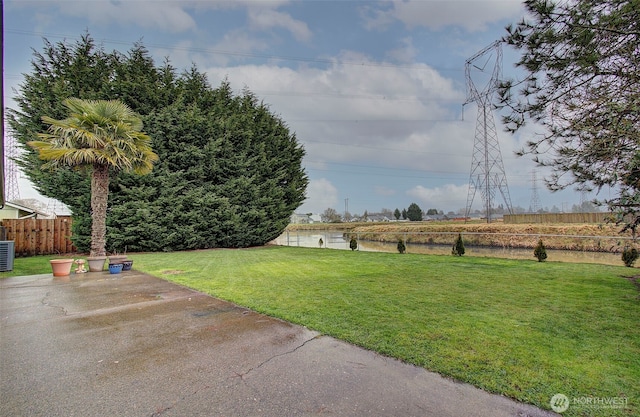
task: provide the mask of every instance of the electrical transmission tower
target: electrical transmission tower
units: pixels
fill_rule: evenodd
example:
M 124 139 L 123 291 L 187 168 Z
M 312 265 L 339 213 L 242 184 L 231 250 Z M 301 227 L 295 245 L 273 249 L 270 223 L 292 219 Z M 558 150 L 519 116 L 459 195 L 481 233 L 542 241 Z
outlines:
M 20 199 L 20 194 L 18 184 L 18 170 L 14 160 L 18 155 L 18 151 L 16 141 L 12 131 L 5 126 L 5 170 L 6 187 L 5 191 L 6 201 L 15 201 Z
M 500 41 L 496 41 L 473 56 L 465 62 L 465 73 L 467 88 L 467 99 L 463 106 L 470 103 L 475 102 L 478 107 L 472 161 L 469 180 L 469 187 L 467 199 L 466 215 L 468 219 L 476 192 L 479 191 L 482 197 L 488 223 L 491 222 L 492 205 L 495 198 L 496 190 L 500 191 L 509 214 L 513 213 L 512 206 L 494 120 L 492 99 L 498 87 L 502 72 L 502 51 Z
M 532 192 L 530 204 L 530 210 L 532 213 L 536 213 L 541 209 L 541 204 L 538 192 L 537 177 L 537 171 L 533 169 L 531 178 L 532 182 Z

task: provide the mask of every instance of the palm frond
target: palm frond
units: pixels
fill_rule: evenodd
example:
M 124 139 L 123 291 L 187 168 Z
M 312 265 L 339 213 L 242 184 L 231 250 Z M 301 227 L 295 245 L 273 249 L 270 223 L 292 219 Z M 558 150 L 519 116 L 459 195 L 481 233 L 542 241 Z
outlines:
M 71 98 L 62 102 L 69 111 L 69 117 L 59 120 L 46 116 L 42 118 L 43 122 L 49 125 L 48 132 L 38 134 L 39 140 L 30 142 L 29 145 L 38 150 L 41 159 L 49 161 L 48 167 L 91 165 L 96 164 L 107 165 L 116 170 L 133 171 L 137 173 L 147 173 L 151 171 L 153 164 L 158 158 L 151 148 L 151 138 L 141 131 L 143 124 L 138 115 L 122 102 L 115 100 L 85 100 Z

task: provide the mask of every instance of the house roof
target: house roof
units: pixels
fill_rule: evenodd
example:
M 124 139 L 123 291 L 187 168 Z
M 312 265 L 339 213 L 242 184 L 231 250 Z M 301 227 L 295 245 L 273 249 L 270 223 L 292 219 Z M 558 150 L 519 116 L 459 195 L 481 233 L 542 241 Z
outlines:
M 18 204 L 13 202 L 5 201 L 5 202 L 4 206 L 7 207 L 15 209 L 22 212 L 26 212 L 28 216 L 21 216 L 23 217 L 27 217 L 30 215 L 35 215 L 48 216 L 48 213 L 43 212 L 23 205 Z

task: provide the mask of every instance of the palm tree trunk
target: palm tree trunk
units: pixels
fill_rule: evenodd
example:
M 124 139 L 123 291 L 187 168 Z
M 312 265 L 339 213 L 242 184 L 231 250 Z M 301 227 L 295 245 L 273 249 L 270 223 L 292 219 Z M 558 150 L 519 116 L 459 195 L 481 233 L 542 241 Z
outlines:
M 91 184 L 91 198 L 92 220 L 91 248 L 90 253 L 91 256 L 106 256 L 106 224 L 107 206 L 109 187 L 109 165 L 95 164 L 93 168 Z

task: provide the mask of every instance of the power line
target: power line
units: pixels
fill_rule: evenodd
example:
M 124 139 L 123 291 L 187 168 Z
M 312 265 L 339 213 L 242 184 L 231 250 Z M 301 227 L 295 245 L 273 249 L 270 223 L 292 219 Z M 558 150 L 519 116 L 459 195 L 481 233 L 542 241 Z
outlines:
M 417 96 L 398 96 L 379 94 L 356 94 L 337 92 L 325 92 L 303 91 L 279 91 L 257 90 L 253 92 L 262 96 L 276 96 L 299 97 L 314 97 L 337 98 L 360 99 L 372 100 L 393 101 L 427 102 L 438 103 L 457 103 L 457 99 L 453 98 L 449 99 Z
M 144 46 L 180 51 L 195 52 L 211 55 L 221 55 L 263 59 L 268 60 L 293 61 L 337 65 L 379 68 L 389 68 L 419 70 L 435 70 L 443 72 L 449 71 L 454 72 L 460 72 L 458 68 L 436 67 L 425 64 L 427 68 L 416 65 L 402 65 L 386 63 L 380 63 L 360 61 L 351 61 L 332 59 L 313 58 L 296 56 L 292 56 L 239 52 L 209 48 L 191 47 L 170 45 L 158 43 L 151 43 L 139 42 Z M 23 30 L 22 29 L 5 29 L 5 33 L 63 39 L 78 40 L 77 36 L 71 35 Z M 131 45 L 130 41 L 117 40 L 104 38 L 94 40 L 104 43 L 120 45 Z
M 367 145 L 359 143 L 332 142 L 328 141 L 319 141 L 306 139 L 302 141 L 304 145 L 310 144 L 331 145 L 349 147 L 354 147 L 360 149 L 369 149 L 390 152 L 402 152 L 414 154 L 429 155 L 437 155 L 457 157 L 462 158 L 466 158 L 466 156 L 456 153 L 439 152 L 429 151 L 420 151 L 413 149 L 395 148 L 391 148 Z M 504 158 L 505 159 L 520 159 L 520 157 L 515 156 Z
M 461 171 L 450 171 L 428 170 L 405 168 L 400 168 L 376 166 L 371 165 L 353 164 L 329 161 L 315 161 L 305 160 L 305 163 L 328 164 L 345 167 L 348 169 L 341 168 L 337 169 L 333 167 L 313 167 L 305 166 L 306 170 L 358 175 L 366 175 L 372 177 L 386 177 L 427 179 L 425 178 L 456 180 L 463 180 L 467 174 Z M 512 178 L 523 178 L 528 177 L 528 175 L 512 175 Z M 367 171 L 357 170 L 357 168 L 362 168 L 369 170 Z M 356 168 L 351 170 L 347 168 Z
M 329 172 L 337 174 L 364 175 L 368 177 L 399 178 L 405 178 L 426 179 L 430 178 L 442 180 L 444 179 L 451 180 L 464 180 L 464 177 L 447 177 L 440 175 L 426 176 L 428 175 L 409 175 L 382 173 L 360 172 L 356 171 L 340 170 L 325 168 L 327 169 L 319 168 L 304 168 L 309 170 Z
M 407 123 L 445 123 L 443 122 L 452 123 L 467 123 L 457 118 L 451 118 L 447 119 L 287 119 L 287 122 L 321 123 L 329 122 L 336 123 Z

